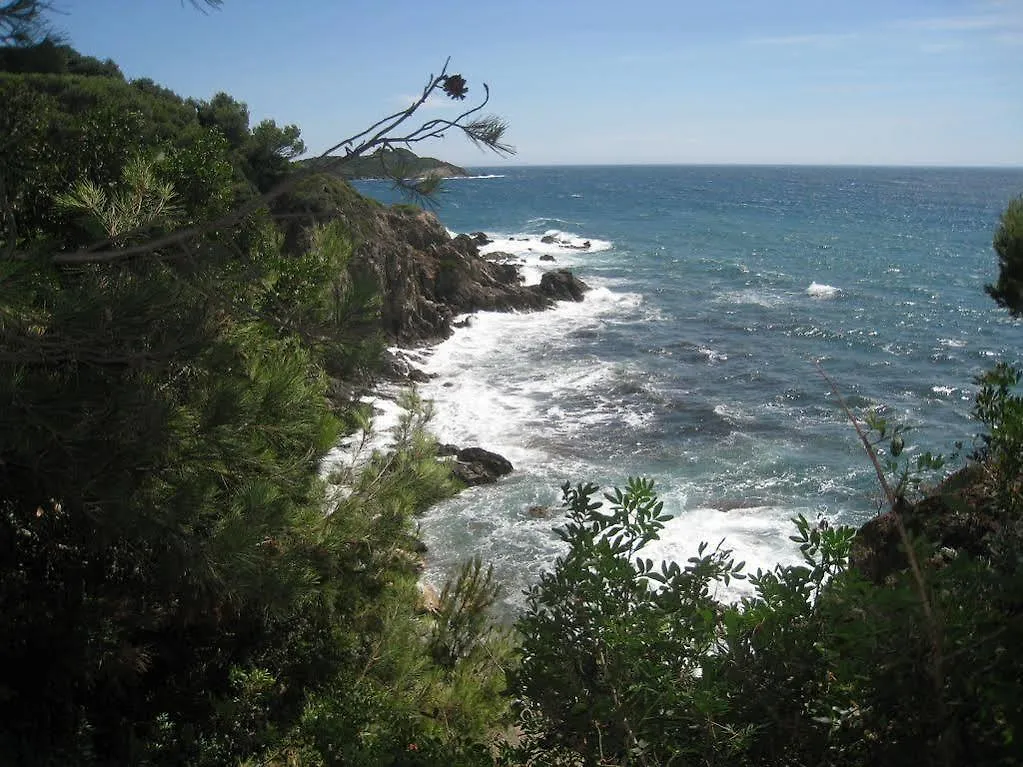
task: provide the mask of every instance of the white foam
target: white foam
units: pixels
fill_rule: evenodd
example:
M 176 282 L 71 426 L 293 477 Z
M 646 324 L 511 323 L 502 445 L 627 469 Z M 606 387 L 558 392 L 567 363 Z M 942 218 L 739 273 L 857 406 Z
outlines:
M 480 248 L 482 253 L 505 252 L 518 255 L 537 254 L 559 255 L 592 253 L 609 250 L 613 244 L 609 241 L 554 229 L 549 229 L 541 234 L 519 233 L 497 234 L 489 235 L 495 241 Z M 553 238 L 554 242 L 542 242 L 542 238 Z
M 779 295 L 755 289 L 746 289 L 748 290 L 732 291 L 721 294 L 715 298 L 716 302 L 736 304 L 749 304 L 762 306 L 766 308 L 774 308 L 784 303 L 785 299 Z
M 726 361 L 728 358 L 726 354 L 704 347 L 700 347 L 697 351 L 707 357 L 710 362 L 719 362 Z
M 543 274 L 550 269 L 583 265 L 589 261 L 588 254 L 610 250 L 613 244 L 609 241 L 592 238 L 552 229 L 540 234 L 496 234 L 488 235 L 493 241 L 479 248 L 481 254 L 506 253 L 517 257 L 517 262 L 525 285 L 538 284 Z M 554 238 L 553 242 L 541 242 L 544 237 Z M 537 219 L 547 221 L 553 219 Z
M 799 563 L 801 559 L 798 549 L 788 538 L 795 531 L 790 518 L 800 512 L 811 518 L 811 509 L 787 509 L 771 506 L 736 508 L 726 512 L 707 507 L 683 510 L 667 523 L 658 540 L 648 545 L 642 555 L 656 561 L 674 561 L 683 566 L 690 557 L 696 556 L 700 542 L 708 542 L 707 554 L 723 539 L 722 549 L 731 549 L 735 562 L 746 562 L 745 573 L 755 573 L 758 568 L 769 570 L 776 564 L 786 565 Z M 752 590 L 747 580 L 734 581 L 727 587 L 722 584 L 715 595 L 720 601 L 733 601 Z
M 954 394 L 956 390 L 956 387 L 948 386 L 943 386 L 937 385 L 931 387 L 931 391 L 936 394 L 947 396 Z
M 753 416 L 736 406 L 722 403 L 717 405 L 713 408 L 713 412 L 720 417 L 734 423 L 749 423 L 755 420 Z
M 829 299 L 837 297 L 841 292 L 840 288 L 830 285 L 812 282 L 806 290 L 806 294 L 811 297 L 821 299 Z
M 506 174 L 484 174 L 482 175 L 452 176 L 444 177 L 444 181 L 455 180 L 469 180 L 492 179 L 506 178 Z
M 939 344 L 944 347 L 949 348 L 965 348 L 967 345 L 967 341 L 960 339 L 943 338 L 939 340 Z
M 588 327 L 597 328 L 616 316 L 635 313 L 643 301 L 638 294 L 617 293 L 601 285 L 594 285 L 582 302 L 561 302 L 547 311 L 532 313 L 500 313 L 484 312 L 471 316 L 468 327 L 458 329 L 451 337 L 429 351 L 422 367 L 434 377 L 419 388 L 423 396 L 434 401 L 436 415 L 431 427 L 441 441 L 463 445 L 476 444 L 502 453 L 515 464 L 540 465 L 547 459 L 543 436 L 550 440 L 559 431 L 586 427 L 585 421 L 567 407 L 564 399 L 583 391 L 603 391 L 614 372 L 613 363 L 591 358 L 572 364 L 558 360 L 558 350 L 571 344 L 568 335 Z M 586 417 L 601 419 L 627 415 L 610 409 L 605 413 L 594 411 Z M 535 359 L 533 367 L 522 365 L 524 359 Z
M 360 398 L 361 403 L 369 407 L 372 414 L 368 432 L 360 430 L 346 437 L 334 448 L 329 451 L 320 463 L 320 476 L 325 479 L 339 472 L 343 473 L 356 470 L 368 460 L 374 451 L 386 451 L 395 445 L 393 431 L 405 411 L 398 403 L 401 392 L 400 388 L 388 387 L 380 387 L 374 395 Z

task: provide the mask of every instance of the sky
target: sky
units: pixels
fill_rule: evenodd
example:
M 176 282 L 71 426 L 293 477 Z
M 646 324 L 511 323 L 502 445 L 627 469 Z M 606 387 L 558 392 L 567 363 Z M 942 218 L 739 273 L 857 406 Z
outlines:
M 411 102 L 450 56 L 449 72 L 462 74 L 469 84 L 468 105 L 490 84 L 488 111 L 507 119 L 515 156 L 505 159 L 481 151 L 456 134 L 414 149 L 470 168 L 495 165 L 697 163 L 1023 166 L 1023 0 L 428 0 L 225 0 L 220 10 L 202 13 L 183 0 L 57 0 L 53 26 L 81 52 L 116 61 L 129 78 L 149 77 L 185 96 L 207 98 L 222 90 L 247 103 L 254 122 L 264 118 L 298 125 L 309 149 L 318 152 Z M 456 116 L 462 103 L 438 100 L 426 103 L 422 119 Z

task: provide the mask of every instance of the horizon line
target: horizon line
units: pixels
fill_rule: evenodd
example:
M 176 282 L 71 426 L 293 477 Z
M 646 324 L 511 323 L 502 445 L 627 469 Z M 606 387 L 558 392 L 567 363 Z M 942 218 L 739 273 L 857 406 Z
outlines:
M 922 163 L 902 164 L 837 162 L 833 163 L 815 162 L 703 162 L 699 161 L 681 162 L 667 161 L 669 162 L 589 162 L 505 163 L 498 165 L 472 164 L 461 166 L 471 169 L 563 167 L 583 168 L 590 167 L 746 167 L 779 168 L 785 167 L 796 168 L 850 168 L 940 170 L 941 169 L 1023 171 L 1023 162 L 1014 164 L 934 164 Z

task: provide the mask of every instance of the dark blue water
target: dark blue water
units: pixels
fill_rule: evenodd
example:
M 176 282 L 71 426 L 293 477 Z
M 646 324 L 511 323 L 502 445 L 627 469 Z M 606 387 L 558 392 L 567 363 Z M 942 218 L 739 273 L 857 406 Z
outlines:
M 443 440 L 495 448 L 510 456 L 520 471 L 496 487 L 472 491 L 430 513 L 422 522 L 437 578 L 464 556 L 478 551 L 495 562 L 507 581 L 518 586 L 552 559 L 557 549 L 550 532 L 557 518 L 536 518 L 528 507 L 555 504 L 564 480 L 615 484 L 636 473 L 655 477 L 668 507 L 677 515 L 659 549 L 664 556 L 688 556 L 700 539 L 726 539 L 743 557 L 760 566 L 790 558 L 788 518 L 797 512 L 857 524 L 878 510 L 879 494 L 871 467 L 815 362 L 820 362 L 859 415 L 873 408 L 911 427 L 910 450 L 948 451 L 977 431 L 969 416 L 974 377 L 999 359 L 1015 359 L 1023 345 L 1023 331 L 986 297 L 982 286 L 997 274 L 991 238 L 1008 200 L 1023 192 L 1023 170 L 650 166 L 523 168 L 483 171 L 500 177 L 449 181 L 439 199 L 438 216 L 453 232 L 483 230 L 498 239 L 490 248 L 517 254 L 531 280 L 544 268 L 567 265 L 595 288 L 584 303 L 536 315 L 480 316 L 423 362 L 437 377 L 423 392 L 437 401 L 436 431 Z M 388 188 L 374 181 L 361 187 L 387 201 Z M 562 244 L 541 244 L 543 234 L 553 234 Z

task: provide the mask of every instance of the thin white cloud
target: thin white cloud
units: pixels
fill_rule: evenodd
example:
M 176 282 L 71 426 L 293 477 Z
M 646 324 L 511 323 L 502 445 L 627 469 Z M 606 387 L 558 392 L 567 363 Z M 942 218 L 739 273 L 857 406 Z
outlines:
M 1019 46 L 1023 46 L 1023 31 L 1017 32 L 1007 32 L 995 35 L 995 41 L 1006 45 Z
M 913 20 L 905 23 L 910 27 L 930 31 L 939 31 L 958 32 L 990 30 L 1004 27 L 1006 20 L 1002 15 L 981 15 L 979 16 L 939 17 Z
M 1013 0 L 1009 2 L 990 1 L 985 3 L 987 10 L 981 13 L 951 16 L 935 16 L 904 20 L 897 25 L 905 28 L 934 33 L 965 34 L 1007 33 L 1012 34 L 1023 33 L 1023 2 Z
M 809 34 L 753 38 L 746 41 L 750 45 L 758 45 L 792 47 L 828 47 L 849 42 L 856 39 L 858 35 L 854 33 L 813 33 Z
M 929 54 L 942 54 L 962 50 L 967 46 L 960 40 L 952 40 L 951 41 L 929 42 L 920 44 L 919 49 L 922 53 Z

